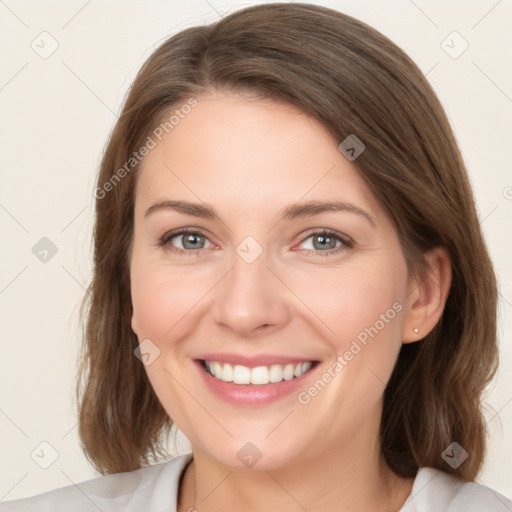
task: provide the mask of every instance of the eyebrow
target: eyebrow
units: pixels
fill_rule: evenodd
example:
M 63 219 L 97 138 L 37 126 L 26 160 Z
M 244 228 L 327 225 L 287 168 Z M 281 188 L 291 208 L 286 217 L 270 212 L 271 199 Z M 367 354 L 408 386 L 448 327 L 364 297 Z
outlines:
M 331 201 L 327 202 L 319 201 L 308 201 L 310 202 L 292 204 L 280 210 L 280 220 L 290 220 L 294 219 L 314 216 L 322 213 L 336 211 L 341 211 L 359 215 L 363 217 L 374 227 L 376 227 L 376 222 L 374 217 L 364 210 L 350 203 L 337 201 Z M 181 213 L 201 218 L 212 220 L 221 220 L 213 207 L 204 203 L 202 204 L 179 200 L 165 200 L 157 203 L 149 207 L 145 212 L 144 218 L 158 211 L 167 210 L 172 210 Z
M 292 204 L 281 211 L 281 220 L 285 220 L 312 216 L 327 212 L 336 211 L 341 211 L 355 214 L 363 216 L 373 227 L 376 227 L 376 222 L 373 216 L 364 210 L 350 203 L 337 201 L 324 202 L 316 201 L 309 201 L 311 202 Z

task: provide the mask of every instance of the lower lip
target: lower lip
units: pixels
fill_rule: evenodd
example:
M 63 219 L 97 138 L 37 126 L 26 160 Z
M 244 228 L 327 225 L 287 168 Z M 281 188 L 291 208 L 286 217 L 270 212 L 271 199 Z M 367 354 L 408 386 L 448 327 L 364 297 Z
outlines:
M 231 382 L 226 382 L 218 379 L 209 374 L 203 367 L 201 361 L 195 361 L 197 367 L 209 389 L 215 394 L 227 402 L 238 405 L 247 405 L 252 406 L 265 405 L 269 404 L 300 390 L 304 388 L 305 377 L 309 376 L 314 367 L 304 374 L 299 377 L 295 377 L 288 381 L 283 381 L 276 383 L 272 383 L 265 385 L 238 385 Z

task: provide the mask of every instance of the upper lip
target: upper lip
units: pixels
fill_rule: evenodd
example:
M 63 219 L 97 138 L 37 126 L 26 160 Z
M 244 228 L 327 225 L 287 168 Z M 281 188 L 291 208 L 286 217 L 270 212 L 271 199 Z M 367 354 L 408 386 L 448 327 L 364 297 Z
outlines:
M 221 363 L 228 363 L 232 365 L 239 365 L 251 368 L 262 366 L 271 366 L 277 364 L 283 365 L 290 364 L 296 364 L 309 361 L 316 362 L 317 360 L 313 358 L 280 355 L 262 354 L 253 356 L 243 355 L 239 355 L 231 353 L 207 353 L 199 356 L 195 359 L 200 360 L 215 361 Z

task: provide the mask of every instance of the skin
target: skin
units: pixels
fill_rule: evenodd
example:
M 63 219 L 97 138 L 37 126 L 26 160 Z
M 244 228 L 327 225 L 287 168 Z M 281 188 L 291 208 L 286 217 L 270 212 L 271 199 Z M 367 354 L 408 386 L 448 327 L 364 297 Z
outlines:
M 194 460 L 187 468 L 180 485 L 178 510 L 230 510 L 339 511 L 373 510 L 398 511 L 409 494 L 414 481 L 397 477 L 380 456 L 379 433 L 383 392 L 403 343 L 418 341 L 434 327 L 442 313 L 451 277 L 449 258 L 441 248 L 426 255 L 433 271 L 421 280 L 410 275 L 394 227 L 351 163 L 338 151 L 338 144 L 319 122 L 294 107 L 239 95 L 216 92 L 198 98 L 198 105 L 145 157 L 137 184 L 130 265 L 133 310 L 132 327 L 140 342 L 149 338 L 161 353 L 146 369 L 150 382 L 168 414 L 192 443 Z M 304 406 L 293 393 L 265 406 L 232 405 L 213 394 L 199 376 L 194 359 L 207 352 L 285 355 L 321 362 L 305 377 L 303 391 L 320 378 L 349 347 L 359 333 L 377 321 L 397 302 L 402 308 L 326 386 Z M 330 211 L 307 217 L 279 220 L 281 210 L 293 203 L 334 200 L 348 202 L 369 213 L 374 225 L 363 215 L 345 211 Z M 204 219 L 165 208 L 144 215 L 153 204 L 168 200 L 180 200 L 211 205 L 221 219 Z M 163 235 L 176 228 L 199 228 L 205 233 L 196 240 L 202 248 L 187 248 L 179 235 L 159 246 Z M 264 251 L 250 264 L 235 251 L 247 236 L 253 237 Z M 352 248 L 338 241 L 324 249 L 313 234 L 327 228 L 353 240 Z M 236 455 L 247 442 L 253 443 L 263 456 L 252 468 L 247 468 Z

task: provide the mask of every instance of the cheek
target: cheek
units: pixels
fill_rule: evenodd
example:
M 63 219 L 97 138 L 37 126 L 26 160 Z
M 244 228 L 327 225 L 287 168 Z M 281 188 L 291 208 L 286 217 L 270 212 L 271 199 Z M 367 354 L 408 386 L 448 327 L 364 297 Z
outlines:
M 338 355 L 349 349 L 352 341 L 358 339 L 363 343 L 378 336 L 383 346 L 385 339 L 395 345 L 401 331 L 400 313 L 406 284 L 404 269 L 399 265 L 386 265 L 381 262 L 372 266 L 347 266 L 329 274 L 320 271 L 311 275 L 307 282 L 297 282 L 295 289 L 313 314 L 321 321 L 326 338 Z
M 184 319 L 192 312 L 202 295 L 201 286 L 197 286 L 195 280 L 191 281 L 190 272 L 182 277 L 175 269 L 172 273 L 163 269 L 139 269 L 135 267 L 132 271 L 132 282 L 131 287 L 133 310 L 133 317 L 139 339 L 149 338 L 158 343 L 159 340 L 175 338 L 179 332 Z
M 300 292 L 305 303 L 320 318 L 323 325 L 323 339 L 328 343 L 331 356 L 325 371 L 316 382 L 299 397 L 300 404 L 311 402 L 331 418 L 329 430 L 334 439 L 339 439 L 340 425 L 345 425 L 345 433 L 357 428 L 379 401 L 395 364 L 401 345 L 402 304 L 406 291 L 406 267 L 383 261 L 379 265 L 347 266 L 326 278 L 319 272 L 317 276 L 311 276 L 315 287 L 302 288 Z M 351 419 L 346 418 L 347 411 L 351 411 Z
M 204 293 L 198 286 L 191 286 L 190 273 L 186 276 L 175 270 L 171 279 L 170 273 L 157 266 L 151 268 L 148 264 L 139 266 L 134 263 L 131 269 L 131 287 L 133 310 L 133 324 L 135 324 L 139 342 L 148 339 L 158 347 L 159 354 L 145 369 L 152 386 L 159 400 L 174 423 L 187 435 L 187 419 L 194 414 L 194 402 L 189 399 L 188 395 L 183 393 L 182 385 L 190 389 L 189 377 L 184 369 L 184 353 L 179 350 L 180 340 L 186 338 L 190 322 L 193 318 L 194 306 Z

